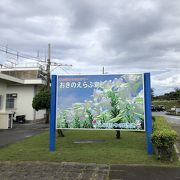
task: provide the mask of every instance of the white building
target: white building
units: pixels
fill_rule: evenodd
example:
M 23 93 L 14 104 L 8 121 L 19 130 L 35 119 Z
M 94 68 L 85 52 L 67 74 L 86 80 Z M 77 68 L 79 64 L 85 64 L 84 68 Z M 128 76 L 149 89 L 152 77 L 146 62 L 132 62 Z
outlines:
M 22 68 L 18 67 L 18 68 L 7 69 L 3 68 L 0 69 L 0 129 L 6 129 L 11 126 L 9 119 L 9 114 L 15 112 L 17 117 L 19 115 L 24 115 L 26 116 L 26 120 L 33 121 L 31 120 L 36 120 L 44 118 L 46 112 L 45 110 L 35 111 L 32 107 L 32 102 L 33 98 L 37 92 L 41 89 L 45 82 L 41 77 L 41 72 L 40 68 Z

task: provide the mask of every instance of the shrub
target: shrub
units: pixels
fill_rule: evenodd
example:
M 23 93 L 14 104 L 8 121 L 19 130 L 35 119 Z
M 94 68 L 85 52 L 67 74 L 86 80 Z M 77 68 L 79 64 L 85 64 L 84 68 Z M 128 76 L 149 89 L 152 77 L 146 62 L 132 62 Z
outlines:
M 32 107 L 37 111 L 42 109 L 46 109 L 46 123 L 49 123 L 49 117 L 50 101 L 50 88 L 45 86 L 35 95 L 34 99 L 33 97 Z
M 163 117 L 156 117 L 154 121 L 153 119 L 153 132 L 151 138 L 151 140 L 153 144 L 159 159 L 169 158 L 172 159 L 173 149 L 173 144 L 175 143 L 177 136 L 176 130 L 175 132 Z
M 32 106 L 36 111 L 43 109 L 49 109 L 50 107 L 50 89 L 45 87 L 43 87 L 35 96 L 33 99 Z
M 175 142 L 176 141 L 177 133 L 173 130 L 161 129 L 163 130 L 158 130 L 153 133 L 152 136 L 152 143 L 153 143 L 155 147 L 160 148 L 171 148 Z

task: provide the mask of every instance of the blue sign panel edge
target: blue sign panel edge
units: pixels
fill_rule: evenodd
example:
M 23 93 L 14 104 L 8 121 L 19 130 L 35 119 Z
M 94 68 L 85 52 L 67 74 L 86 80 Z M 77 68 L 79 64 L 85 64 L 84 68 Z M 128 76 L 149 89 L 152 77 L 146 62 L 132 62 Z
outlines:
M 94 75 L 96 74 L 90 75 L 58 75 L 57 78 L 57 83 L 58 85 L 59 78 L 67 77 L 70 76 L 68 77 L 84 76 L 108 76 L 112 75 L 112 76 L 116 75 L 114 76 L 119 75 L 142 75 L 143 86 L 144 98 L 143 104 L 144 108 L 144 128 L 143 130 L 125 129 L 118 129 L 116 130 L 126 131 L 142 132 L 145 132 L 146 130 L 146 120 L 145 107 L 146 109 L 145 101 L 145 97 L 146 99 L 145 94 L 145 73 L 124 73 L 120 74 L 98 74 Z M 75 130 L 114 130 L 116 129 L 100 129 L 84 128 L 57 128 L 57 127 L 56 125 L 56 129 L 64 129 L 68 130 L 66 129 Z M 57 106 L 58 98 L 58 97 L 56 97 L 56 104 Z M 56 91 L 57 91 L 56 93 L 58 94 L 58 87 L 55 88 L 57 88 Z M 56 121 L 57 123 L 57 118 Z

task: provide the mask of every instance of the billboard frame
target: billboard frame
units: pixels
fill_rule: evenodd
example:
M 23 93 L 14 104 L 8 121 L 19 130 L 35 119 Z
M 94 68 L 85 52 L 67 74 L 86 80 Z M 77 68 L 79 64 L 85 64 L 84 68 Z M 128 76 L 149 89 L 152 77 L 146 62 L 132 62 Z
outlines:
M 150 73 L 135 73 L 138 74 L 142 74 L 143 80 L 144 98 L 144 108 L 145 114 L 144 112 L 145 120 L 144 118 L 145 124 L 145 129 L 140 131 L 146 131 L 147 149 L 148 154 L 150 154 L 150 156 L 153 152 L 153 149 L 151 141 L 152 127 L 152 123 L 151 104 L 151 90 Z M 58 81 L 57 83 L 58 77 L 57 75 L 52 75 L 51 82 L 51 98 L 50 117 L 50 135 L 49 150 L 51 151 L 55 151 L 55 140 L 56 124 L 56 120 L 57 94 L 57 87 Z M 128 128 L 128 131 L 136 131 L 134 130 L 129 130 Z M 115 130 L 113 129 L 105 129 L 108 130 Z M 86 130 L 91 130 L 89 129 L 85 129 Z M 130 73 L 128 74 L 132 74 L 134 73 Z M 79 131 L 80 129 L 77 128 Z M 85 130 L 83 129 L 81 129 L 81 130 Z M 92 130 L 94 130 L 93 128 Z M 120 128 L 119 130 L 121 130 Z

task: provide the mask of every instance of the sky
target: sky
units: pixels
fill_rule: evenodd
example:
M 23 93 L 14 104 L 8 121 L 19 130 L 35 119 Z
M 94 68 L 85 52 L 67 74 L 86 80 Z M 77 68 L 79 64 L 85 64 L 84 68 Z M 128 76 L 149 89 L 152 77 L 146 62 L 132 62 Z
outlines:
M 6 0 L 0 1 L 0 49 L 7 47 L 32 56 L 36 56 L 39 50 L 39 56 L 44 59 L 47 49 L 47 44 L 51 42 L 52 52 L 52 60 L 64 64 L 72 65 L 72 67 L 67 66 L 54 69 L 52 73 L 77 74 L 102 74 L 102 67 L 105 67 L 105 74 L 136 72 L 151 72 L 152 76 L 152 86 L 155 90 L 156 95 L 171 91 L 176 87 L 180 87 L 180 0 L 175 0 L 171 1 L 167 0 L 113 0 L 92 0 L 51 0 L 53 1 L 43 0 L 39 1 L 35 0 L 28 1 L 20 0 Z M 11 57 L 5 53 L 0 51 L 0 63 L 7 63 Z M 30 60 L 18 58 L 19 64 L 32 62 Z

